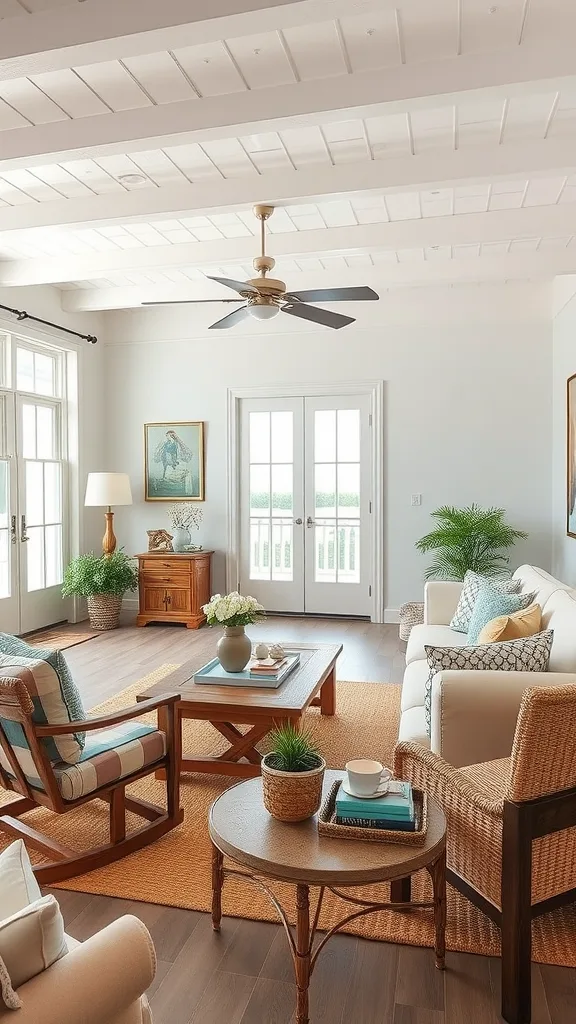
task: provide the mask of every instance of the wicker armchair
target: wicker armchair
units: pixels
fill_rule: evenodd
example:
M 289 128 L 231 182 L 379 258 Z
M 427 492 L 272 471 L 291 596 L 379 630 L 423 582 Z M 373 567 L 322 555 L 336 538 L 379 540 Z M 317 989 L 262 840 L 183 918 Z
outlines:
M 531 1018 L 531 919 L 576 899 L 576 684 L 550 688 L 540 687 L 525 690 L 521 701 L 511 757 L 457 769 L 433 753 L 414 743 L 400 743 L 395 750 L 395 774 L 434 794 L 445 810 L 448 826 L 447 855 L 447 880 L 500 926 L 502 935 L 502 1016 L 511 1024 L 527 1024 Z M 408 880 L 402 880 L 404 898 L 407 894 Z

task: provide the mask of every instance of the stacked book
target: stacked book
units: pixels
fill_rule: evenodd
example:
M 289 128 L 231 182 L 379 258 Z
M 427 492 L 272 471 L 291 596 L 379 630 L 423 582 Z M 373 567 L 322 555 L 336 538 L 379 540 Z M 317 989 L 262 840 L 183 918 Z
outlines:
M 415 831 L 416 824 L 412 788 L 409 782 L 395 780 L 390 783 L 389 791 L 379 797 L 365 798 L 350 795 L 340 786 L 336 799 L 336 813 L 335 820 L 337 824 L 358 827 L 404 831 Z

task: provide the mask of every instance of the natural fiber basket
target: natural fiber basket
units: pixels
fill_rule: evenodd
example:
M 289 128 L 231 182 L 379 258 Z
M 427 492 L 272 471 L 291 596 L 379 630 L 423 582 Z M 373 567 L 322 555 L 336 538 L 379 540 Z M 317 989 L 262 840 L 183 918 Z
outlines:
M 415 625 L 423 623 L 424 619 L 424 604 L 421 602 L 407 602 L 400 607 L 399 616 L 400 616 L 399 637 L 403 641 L 408 641 L 412 629 Z
M 295 822 L 304 820 L 314 815 L 320 807 L 326 762 L 322 758 L 319 767 L 305 772 L 283 772 L 268 766 L 265 755 L 261 763 L 262 785 L 264 806 L 273 817 L 283 822 Z
M 327 837 L 409 845 L 420 845 L 424 843 L 427 832 L 427 800 L 426 793 L 414 788 L 413 793 L 416 823 L 416 828 L 414 832 L 409 832 L 397 830 L 378 829 L 341 825 L 335 822 L 336 798 L 341 782 L 337 780 L 332 786 L 321 807 L 318 818 L 318 830 L 319 834 Z
M 111 594 L 98 594 L 87 597 L 88 610 L 90 625 L 94 629 L 103 631 L 118 628 L 120 613 L 122 602 L 122 596 Z

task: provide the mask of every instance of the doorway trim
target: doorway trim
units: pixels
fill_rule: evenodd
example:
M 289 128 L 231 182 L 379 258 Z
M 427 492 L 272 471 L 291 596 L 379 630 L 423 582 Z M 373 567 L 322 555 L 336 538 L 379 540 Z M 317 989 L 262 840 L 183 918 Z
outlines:
M 304 397 L 326 397 L 358 394 L 369 396 L 371 401 L 371 427 L 372 431 L 371 472 L 372 505 L 371 530 L 373 577 L 370 584 L 372 588 L 371 621 L 378 623 L 384 622 L 384 470 L 383 425 L 384 384 L 381 379 L 349 382 L 266 385 L 227 389 L 227 521 L 228 531 L 226 561 L 226 585 L 228 591 L 238 589 L 239 582 L 240 520 L 239 480 L 240 468 L 240 409 L 242 399 Z

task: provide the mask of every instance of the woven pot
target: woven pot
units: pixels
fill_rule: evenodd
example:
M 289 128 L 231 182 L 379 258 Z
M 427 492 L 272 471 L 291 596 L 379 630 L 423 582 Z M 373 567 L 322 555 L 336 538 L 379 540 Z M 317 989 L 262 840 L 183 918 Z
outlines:
M 270 755 L 265 755 L 261 763 L 263 801 L 266 808 L 273 818 L 286 822 L 297 822 L 309 818 L 319 810 L 321 804 L 323 780 L 327 762 L 322 758 L 318 767 L 306 772 L 284 772 L 268 766 L 267 759 Z
M 93 629 L 100 630 L 108 630 L 118 628 L 120 613 L 122 602 L 122 596 L 110 594 L 98 594 L 87 597 L 87 601 L 90 625 Z
M 399 634 L 400 640 L 407 642 L 410 636 L 411 630 L 415 625 L 423 623 L 424 619 L 424 604 L 421 602 L 407 602 L 400 607 L 399 614 L 400 619 Z

